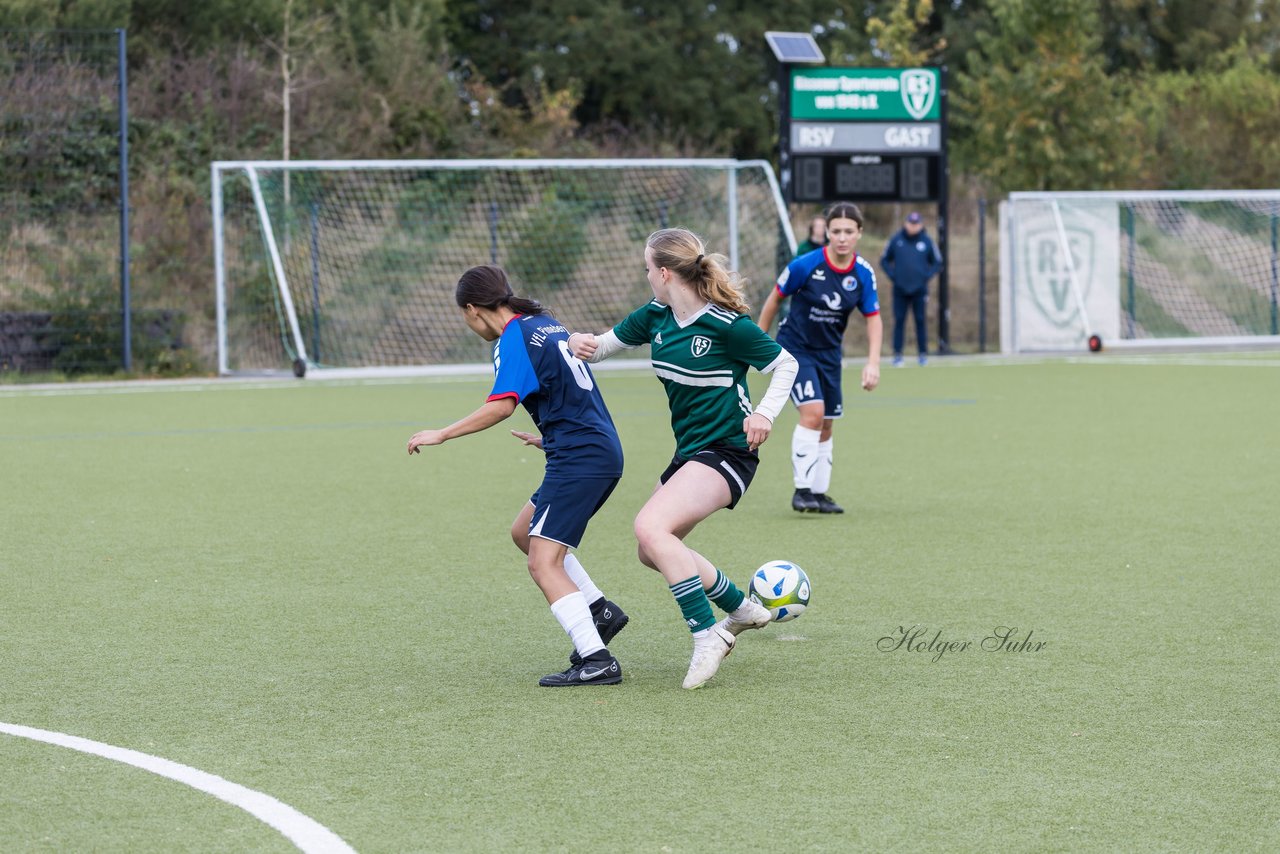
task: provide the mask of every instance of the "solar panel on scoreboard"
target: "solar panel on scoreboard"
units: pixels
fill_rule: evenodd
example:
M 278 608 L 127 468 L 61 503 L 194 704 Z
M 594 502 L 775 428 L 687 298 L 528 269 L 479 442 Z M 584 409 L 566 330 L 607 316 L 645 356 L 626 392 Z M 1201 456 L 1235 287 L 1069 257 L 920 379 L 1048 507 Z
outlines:
M 766 32 L 765 37 L 777 60 L 783 63 L 820 63 L 824 61 L 824 56 L 813 37 L 807 33 L 773 32 Z

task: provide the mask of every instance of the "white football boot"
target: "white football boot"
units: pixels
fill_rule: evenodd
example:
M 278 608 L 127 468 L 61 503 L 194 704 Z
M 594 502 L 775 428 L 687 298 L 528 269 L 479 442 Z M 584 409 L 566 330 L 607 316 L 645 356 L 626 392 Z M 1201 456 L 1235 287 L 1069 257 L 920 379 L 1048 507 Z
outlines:
M 734 611 L 725 616 L 717 625 L 736 637 L 746 630 L 763 628 L 770 622 L 772 614 L 768 609 L 748 598 L 744 598 L 742 604 Z
M 712 626 L 703 636 L 694 636 L 694 648 L 690 666 L 682 685 L 686 689 L 694 689 L 703 685 L 715 675 L 722 661 L 732 652 L 736 638 L 717 624 Z

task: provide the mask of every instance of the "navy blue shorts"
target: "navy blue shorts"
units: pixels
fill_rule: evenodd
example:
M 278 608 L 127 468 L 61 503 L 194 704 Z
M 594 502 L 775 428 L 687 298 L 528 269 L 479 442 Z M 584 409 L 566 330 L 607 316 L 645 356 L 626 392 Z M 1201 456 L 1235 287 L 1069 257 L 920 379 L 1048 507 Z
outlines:
M 730 489 L 732 497 L 727 509 L 733 509 L 739 501 L 750 484 L 759 465 L 759 456 L 757 451 L 723 445 L 714 445 L 700 451 L 688 458 L 675 454 L 670 464 L 660 477 L 660 483 L 664 484 L 682 467 L 689 462 L 698 462 L 711 468 L 723 477 Z
M 824 419 L 840 419 L 843 415 L 843 401 L 841 381 L 842 367 L 838 359 L 834 364 L 819 362 L 802 354 L 793 353 L 799 365 L 791 392 L 791 400 L 797 406 L 819 402 L 824 404 Z
M 529 535 L 553 541 L 572 548 L 578 547 L 585 532 L 588 522 L 607 500 L 621 478 L 613 477 L 595 478 L 587 477 L 563 478 L 547 477 L 529 500 L 535 509 L 529 525 Z

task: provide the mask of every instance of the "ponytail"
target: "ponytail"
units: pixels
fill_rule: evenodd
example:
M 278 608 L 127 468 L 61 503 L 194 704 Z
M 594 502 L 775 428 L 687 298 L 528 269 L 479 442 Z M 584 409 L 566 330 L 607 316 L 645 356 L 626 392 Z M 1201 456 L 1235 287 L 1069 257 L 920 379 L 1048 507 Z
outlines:
M 509 295 L 505 301 L 510 308 L 517 313 L 523 315 L 535 315 L 550 314 L 549 309 L 544 306 L 538 301 L 532 298 L 526 298 L 513 295 Z
M 733 312 L 749 314 L 750 308 L 743 295 L 747 281 L 728 269 L 728 259 L 722 254 L 708 254 L 700 238 L 685 228 L 666 228 L 651 234 L 647 242 L 655 263 L 672 271 L 693 288 L 700 298 Z
M 481 308 L 494 309 L 501 305 L 507 305 L 516 313 L 524 315 L 550 314 L 549 310 L 535 299 L 516 296 L 512 290 L 505 272 L 502 268 L 494 265 L 483 265 L 470 268 L 460 278 L 455 289 L 455 299 L 458 306 L 474 305 Z

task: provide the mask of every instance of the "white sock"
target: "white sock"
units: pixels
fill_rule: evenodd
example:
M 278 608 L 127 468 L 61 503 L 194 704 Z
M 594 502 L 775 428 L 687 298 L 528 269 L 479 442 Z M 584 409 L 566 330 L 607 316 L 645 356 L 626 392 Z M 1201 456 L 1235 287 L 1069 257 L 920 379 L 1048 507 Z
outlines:
M 823 442 L 819 442 L 817 446 L 817 459 L 813 469 L 812 490 L 815 494 L 825 494 L 829 489 L 833 465 L 833 438 Z
M 551 611 L 571 639 L 579 655 L 585 658 L 606 647 L 601 640 L 583 592 L 567 594 L 550 605 Z
M 820 431 L 810 429 L 797 425 L 794 430 L 792 441 L 792 457 L 794 484 L 796 489 L 812 488 L 813 477 L 818 455 Z
M 564 568 L 570 579 L 579 589 L 583 594 L 588 604 L 595 603 L 598 599 L 603 599 L 604 595 L 594 583 L 574 554 L 567 552 L 564 562 Z

